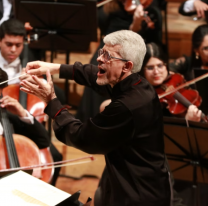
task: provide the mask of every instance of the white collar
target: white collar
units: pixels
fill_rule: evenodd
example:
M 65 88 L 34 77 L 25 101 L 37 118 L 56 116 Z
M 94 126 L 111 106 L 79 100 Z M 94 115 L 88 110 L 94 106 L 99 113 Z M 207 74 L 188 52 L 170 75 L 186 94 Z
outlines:
M 15 67 L 19 66 L 20 62 L 20 58 L 18 57 L 12 62 L 9 64 L 6 59 L 5 60 L 1 53 L 0 51 L 0 67 L 4 67 L 2 68 L 7 67 Z

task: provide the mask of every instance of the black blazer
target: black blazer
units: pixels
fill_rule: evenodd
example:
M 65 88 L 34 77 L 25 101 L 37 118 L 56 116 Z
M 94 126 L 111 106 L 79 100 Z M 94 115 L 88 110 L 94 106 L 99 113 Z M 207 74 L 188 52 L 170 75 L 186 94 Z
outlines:
M 29 124 L 22 121 L 21 121 L 17 115 L 14 115 L 8 112 L 8 116 L 9 120 L 13 127 L 14 133 L 17 134 L 23 135 L 27 137 L 36 143 L 39 148 L 40 149 L 44 148 L 49 147 L 50 143 L 50 139 L 48 133 L 43 125 L 40 123 L 34 118 L 34 124 Z

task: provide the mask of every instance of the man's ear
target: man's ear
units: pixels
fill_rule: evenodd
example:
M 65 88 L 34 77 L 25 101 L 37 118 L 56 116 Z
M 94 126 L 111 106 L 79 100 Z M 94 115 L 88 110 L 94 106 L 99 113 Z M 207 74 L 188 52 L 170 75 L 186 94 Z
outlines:
M 123 68 L 123 72 L 131 72 L 131 71 L 133 68 L 133 62 L 131 61 L 129 61 L 125 63 Z

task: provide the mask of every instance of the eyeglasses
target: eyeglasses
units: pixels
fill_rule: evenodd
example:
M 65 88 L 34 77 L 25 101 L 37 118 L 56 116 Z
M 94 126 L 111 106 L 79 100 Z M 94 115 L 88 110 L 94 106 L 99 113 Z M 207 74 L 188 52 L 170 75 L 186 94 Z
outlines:
M 98 56 L 99 58 L 102 54 L 103 55 L 105 63 L 109 61 L 113 58 L 113 59 L 117 59 L 123 61 L 128 62 L 129 60 L 124 59 L 111 56 L 108 51 L 101 49 L 98 51 Z
M 162 70 L 160 69 L 164 69 L 162 68 L 167 64 L 163 63 L 161 63 L 159 64 L 146 66 L 145 68 L 150 71 L 154 70 L 155 67 L 157 67 L 157 69 Z

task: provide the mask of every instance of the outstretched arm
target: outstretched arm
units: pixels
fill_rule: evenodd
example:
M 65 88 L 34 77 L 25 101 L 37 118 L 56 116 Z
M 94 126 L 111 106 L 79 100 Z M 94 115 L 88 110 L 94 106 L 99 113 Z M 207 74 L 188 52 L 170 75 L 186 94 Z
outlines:
M 30 62 L 27 64 L 25 69 L 26 73 L 27 73 L 31 75 L 35 75 L 39 76 L 47 73 L 45 72 L 48 70 L 49 70 L 51 74 L 55 74 L 59 73 L 60 66 L 61 66 L 60 64 L 50 63 L 39 61 L 33 61 L 35 62 Z

